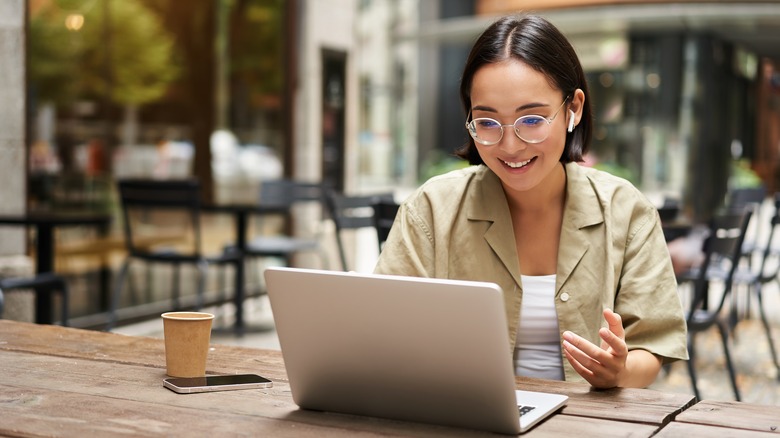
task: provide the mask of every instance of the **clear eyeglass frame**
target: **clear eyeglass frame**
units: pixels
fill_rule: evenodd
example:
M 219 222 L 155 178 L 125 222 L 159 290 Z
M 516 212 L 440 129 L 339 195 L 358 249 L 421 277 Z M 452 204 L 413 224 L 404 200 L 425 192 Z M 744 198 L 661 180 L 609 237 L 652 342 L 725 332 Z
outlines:
M 549 137 L 550 131 L 550 126 L 566 103 L 570 96 L 567 96 L 553 115 L 550 118 L 539 115 L 525 115 L 520 117 L 512 124 L 502 124 L 497 120 L 490 118 L 479 118 L 466 122 L 465 126 L 474 141 L 485 146 L 491 146 L 497 144 L 503 139 L 504 127 L 511 127 L 518 138 L 526 143 L 535 144 L 543 142 Z M 479 137 L 477 133 L 477 123 L 489 123 L 491 128 L 494 132 L 499 132 L 498 138 L 494 141 L 484 139 Z M 525 138 L 529 135 L 522 135 L 521 130 L 527 133 L 529 128 L 539 132 L 538 136 L 534 138 Z M 467 118 L 471 116 L 471 110 Z M 540 125 L 541 122 L 547 122 Z

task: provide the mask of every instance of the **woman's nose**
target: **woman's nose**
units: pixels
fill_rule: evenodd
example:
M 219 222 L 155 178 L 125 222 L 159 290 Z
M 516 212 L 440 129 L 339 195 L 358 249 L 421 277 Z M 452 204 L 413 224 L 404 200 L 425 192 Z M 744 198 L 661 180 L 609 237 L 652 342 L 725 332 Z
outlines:
M 515 131 L 512 127 L 505 127 L 504 133 L 500 142 L 499 141 L 499 146 L 502 150 L 507 151 L 514 151 L 523 150 L 527 148 L 528 144 L 517 135 Z

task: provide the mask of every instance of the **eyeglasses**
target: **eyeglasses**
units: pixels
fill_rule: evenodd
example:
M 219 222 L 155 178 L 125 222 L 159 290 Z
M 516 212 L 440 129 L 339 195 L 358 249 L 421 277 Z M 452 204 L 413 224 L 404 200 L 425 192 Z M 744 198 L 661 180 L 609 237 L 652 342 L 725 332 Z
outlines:
M 519 117 L 512 125 L 504 125 L 492 118 L 478 118 L 466 123 L 466 127 L 473 139 L 480 144 L 489 146 L 494 145 L 501 141 L 504 131 L 504 127 L 512 127 L 517 137 L 526 142 L 534 144 L 542 142 L 549 136 L 551 130 L 550 126 L 557 116 L 561 109 L 570 97 L 568 95 L 553 115 L 549 118 L 538 115 L 527 115 Z

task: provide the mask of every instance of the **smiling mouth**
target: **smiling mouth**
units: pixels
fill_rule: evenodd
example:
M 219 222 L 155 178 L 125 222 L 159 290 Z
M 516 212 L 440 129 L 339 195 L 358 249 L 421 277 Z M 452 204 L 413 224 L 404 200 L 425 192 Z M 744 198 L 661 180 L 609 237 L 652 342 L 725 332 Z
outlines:
M 510 162 L 502 160 L 501 161 L 507 166 L 515 169 L 524 167 L 530 163 L 535 159 L 535 157 L 533 158 L 525 161 L 515 162 Z

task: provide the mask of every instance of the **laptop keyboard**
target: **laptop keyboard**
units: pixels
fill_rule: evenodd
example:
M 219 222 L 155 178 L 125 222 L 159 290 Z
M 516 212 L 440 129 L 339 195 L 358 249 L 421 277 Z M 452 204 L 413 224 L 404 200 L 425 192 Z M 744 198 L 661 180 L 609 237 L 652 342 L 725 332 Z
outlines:
M 519 415 L 522 417 L 525 414 L 531 411 L 536 408 L 533 406 L 523 406 L 519 405 L 518 407 L 519 411 Z

